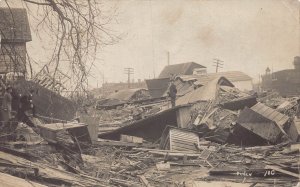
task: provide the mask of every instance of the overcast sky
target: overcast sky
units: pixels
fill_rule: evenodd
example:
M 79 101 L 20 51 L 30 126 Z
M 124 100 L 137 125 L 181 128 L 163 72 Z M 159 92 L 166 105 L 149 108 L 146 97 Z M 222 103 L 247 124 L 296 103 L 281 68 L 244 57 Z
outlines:
M 259 73 L 263 73 L 267 66 L 273 67 L 274 71 L 292 67 L 293 57 L 299 54 L 299 1 L 261 0 L 184 0 L 179 1 L 169 0 L 162 1 L 158 0 L 121 0 L 112 2 L 119 8 L 119 31 L 127 34 L 119 44 L 106 48 L 101 55 L 104 64 L 99 66 L 100 70 L 104 72 L 105 81 L 123 81 L 127 79 L 123 69 L 130 66 L 135 70 L 134 78 L 152 78 L 158 76 L 163 67 L 167 64 L 167 51 L 170 51 L 170 63 L 173 64 L 194 61 L 207 67 L 209 72 L 216 71 L 212 65 L 213 58 L 218 58 L 224 61 L 224 67 L 221 71 L 240 70 L 257 79 Z
M 113 29 L 124 36 L 118 44 L 107 47 L 98 54 L 97 68 L 93 71 L 94 78 L 90 80 L 91 86 L 101 85 L 103 80 L 101 73 L 104 73 L 104 80 L 110 82 L 126 81 L 127 77 L 124 73 L 124 68 L 129 67 L 134 68 L 134 79 L 148 79 L 158 75 L 167 63 L 167 52 L 170 51 L 170 64 L 175 64 L 193 61 L 207 67 L 209 72 L 215 71 L 212 62 L 215 57 L 224 61 L 223 71 L 240 70 L 257 79 L 259 74 L 263 73 L 267 66 L 275 71 L 287 68 L 292 68 L 293 57 L 299 54 L 299 11 L 300 3 L 296 0 L 162 0 L 106 0 L 107 7 L 116 7 L 118 11 L 117 23 L 112 24 Z M 35 37 L 28 45 L 28 49 L 36 59 L 43 58 L 43 53 L 40 41 Z

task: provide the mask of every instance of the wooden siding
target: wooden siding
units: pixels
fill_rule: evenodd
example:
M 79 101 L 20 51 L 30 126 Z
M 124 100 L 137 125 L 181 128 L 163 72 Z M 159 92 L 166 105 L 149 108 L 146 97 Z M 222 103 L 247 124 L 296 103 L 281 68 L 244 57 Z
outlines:
M 170 145 L 170 150 L 175 151 L 197 151 L 196 145 L 197 146 L 199 146 L 199 137 L 196 133 L 185 131 L 178 129 L 170 129 L 169 133 Z
M 26 44 L 24 43 L 1 43 L 0 56 L 0 73 L 16 72 L 20 72 L 25 73 L 26 69 Z

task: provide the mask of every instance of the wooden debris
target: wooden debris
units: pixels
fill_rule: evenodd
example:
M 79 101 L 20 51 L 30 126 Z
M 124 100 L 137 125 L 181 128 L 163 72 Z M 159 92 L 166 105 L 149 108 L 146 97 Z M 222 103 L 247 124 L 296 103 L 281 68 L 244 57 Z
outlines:
M 157 170 L 161 171 L 165 171 L 170 170 L 170 163 L 166 162 L 168 163 L 160 162 L 162 163 L 157 163 L 156 166 Z
M 8 187 L 40 187 L 45 187 L 47 186 L 28 180 L 27 178 L 27 180 L 16 177 L 0 172 L 0 182 L 1 186 Z
M 125 135 L 121 135 L 120 137 L 120 141 L 124 142 L 135 143 L 142 144 L 143 142 L 143 138 L 133 136 Z
M 149 182 L 145 177 L 146 176 L 140 175 L 138 176 L 140 180 L 143 184 L 145 187 L 152 187 Z
M 202 154 L 199 153 L 198 154 L 196 153 L 180 153 L 176 152 L 178 153 L 174 152 L 175 153 L 171 152 L 167 152 L 155 151 L 150 151 L 148 152 L 156 155 L 164 156 L 168 155 L 170 157 L 182 157 L 186 156 L 189 157 L 198 157 Z
M 120 179 L 112 178 L 111 177 L 110 182 L 111 184 L 115 184 L 123 186 L 132 187 L 139 187 L 142 186 L 138 183 L 130 181 Z
M 157 145 L 152 144 L 148 144 L 144 143 L 146 144 L 132 143 L 119 141 L 109 140 L 100 139 L 102 140 L 97 139 L 99 140 L 93 144 L 96 144 L 94 145 L 103 146 L 112 146 L 129 147 L 142 147 L 140 146 L 151 148 L 153 148 Z
M 181 129 L 169 126 L 164 130 L 162 137 L 164 137 L 161 139 L 160 148 L 163 149 L 168 149 L 172 151 L 196 151 L 198 146 L 199 146 L 199 135 L 196 133 L 192 131 L 185 129 Z

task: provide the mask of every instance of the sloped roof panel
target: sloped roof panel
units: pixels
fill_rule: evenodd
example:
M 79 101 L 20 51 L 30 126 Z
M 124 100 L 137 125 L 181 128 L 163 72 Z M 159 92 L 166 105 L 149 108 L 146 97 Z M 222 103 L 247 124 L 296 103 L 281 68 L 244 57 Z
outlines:
M 212 81 L 201 87 L 196 89 L 177 99 L 176 104 L 179 105 L 194 103 L 199 101 L 203 101 L 214 100 L 216 97 L 218 93 L 218 86 L 220 85 L 224 85 L 234 87 L 234 86 L 230 81 L 223 77 L 221 77 L 216 79 L 215 79 Z
M 147 87 L 149 91 L 150 96 L 153 98 L 157 98 L 162 97 L 165 92 L 168 88 L 170 79 L 168 78 L 162 78 L 160 79 L 153 79 L 145 80 Z
M 181 75 L 178 77 L 184 81 L 196 80 L 195 83 L 197 85 L 204 85 L 213 80 L 219 77 L 223 77 L 227 78 L 230 82 L 247 81 L 251 81 L 252 79 L 251 77 L 244 73 L 239 71 L 228 71 L 226 72 L 210 73 L 202 75 Z
M 171 73 L 173 75 L 191 75 L 192 73 L 191 69 L 198 68 L 206 68 L 206 67 L 201 65 L 194 62 L 187 62 L 189 63 L 184 63 L 169 65 L 165 67 L 162 71 L 159 76 L 159 78 L 163 78 L 170 77 Z
M 143 90 L 147 90 L 145 89 L 124 89 L 126 90 L 121 90 L 112 94 L 107 97 L 110 99 L 117 99 L 122 101 L 126 101 L 130 100 L 132 96 L 139 91 Z
M 250 108 L 254 111 L 258 113 L 268 119 L 274 122 L 282 127 L 289 119 L 289 117 L 261 103 L 257 103 L 257 104 Z
M 30 41 L 32 40 L 29 23 L 27 15 L 26 9 L 22 8 L 0 8 L 0 30 L 1 38 L 2 40 L 11 41 L 25 42 Z

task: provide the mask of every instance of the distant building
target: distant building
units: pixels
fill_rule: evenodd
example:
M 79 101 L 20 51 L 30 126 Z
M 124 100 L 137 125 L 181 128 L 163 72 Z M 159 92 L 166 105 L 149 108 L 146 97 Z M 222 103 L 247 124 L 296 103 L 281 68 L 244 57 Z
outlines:
M 274 90 L 278 92 L 283 96 L 292 96 L 299 95 L 300 93 L 300 57 L 296 56 L 293 63 L 294 65 L 294 69 L 288 69 L 275 72 L 271 73 L 268 67 L 266 70 L 265 75 L 262 76 L 262 89 L 265 90 Z
M 174 76 L 183 75 L 201 74 L 205 74 L 206 72 L 206 67 L 202 65 L 198 64 L 194 62 L 189 62 L 187 63 L 183 63 L 171 65 L 165 66 L 161 73 L 160 74 L 158 78 L 169 78 Z
M 1 38 L 0 61 L 0 74 L 6 74 L 11 72 L 25 75 L 26 71 L 26 42 L 32 41 L 31 34 L 26 10 L 21 8 L 0 8 L 0 32 Z
M 201 87 L 216 79 L 223 77 L 234 85 L 234 86 L 242 91 L 249 91 L 253 90 L 252 78 L 248 75 L 242 72 L 238 71 L 227 71 L 229 72 L 209 73 L 203 74 L 183 75 L 179 75 L 175 77 L 175 83 L 177 90 L 177 95 L 180 96 L 184 95 L 192 91 L 196 88 Z M 152 98 L 158 98 L 162 97 L 167 96 L 168 88 L 170 80 L 169 78 L 160 78 L 158 79 L 154 79 L 146 80 L 147 87 Z
M 115 92 L 117 92 L 121 90 L 127 90 L 128 88 L 128 83 L 123 82 L 115 83 L 107 83 L 107 82 L 103 84 L 101 88 L 96 88 L 92 90 L 91 89 L 91 94 L 96 98 L 104 98 L 111 94 Z M 130 85 L 130 89 L 138 89 L 147 88 L 145 81 L 141 81 L 139 78 L 138 82 L 131 82 Z
M 234 86 L 242 91 L 249 91 L 253 90 L 253 84 L 252 80 L 253 80 L 250 76 L 240 71 L 226 71 L 228 72 L 209 73 L 201 75 L 195 75 L 179 76 L 180 80 L 184 82 L 190 82 L 194 80 L 193 84 L 198 85 L 205 85 L 209 82 L 219 77 L 224 77 L 228 79 Z

